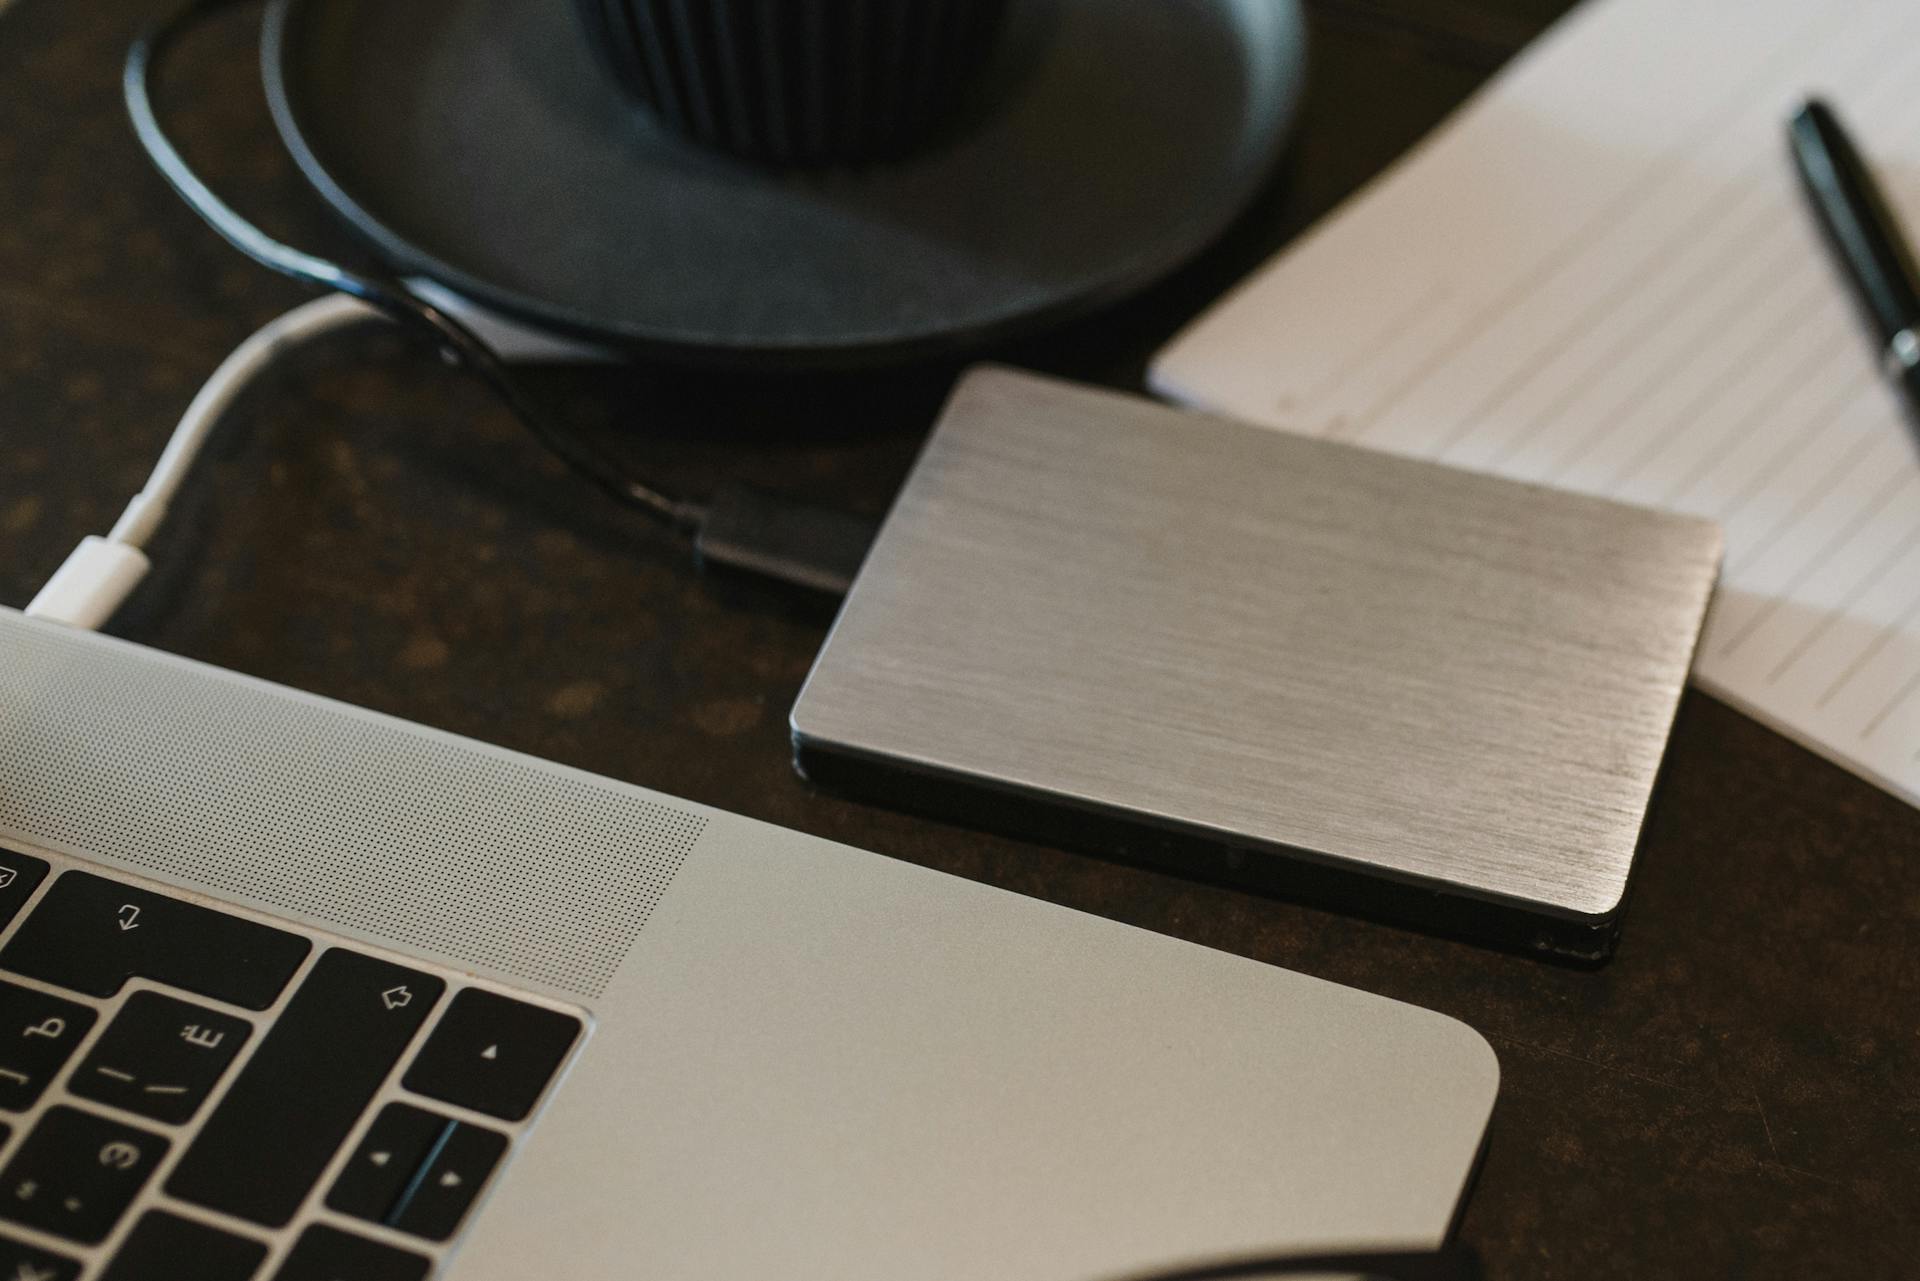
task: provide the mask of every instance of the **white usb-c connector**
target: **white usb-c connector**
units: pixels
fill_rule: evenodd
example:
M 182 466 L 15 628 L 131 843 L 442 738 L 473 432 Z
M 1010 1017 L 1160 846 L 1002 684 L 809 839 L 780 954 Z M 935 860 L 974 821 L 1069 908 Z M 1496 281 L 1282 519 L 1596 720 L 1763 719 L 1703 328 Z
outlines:
M 378 309 L 336 292 L 304 303 L 262 327 L 236 348 L 213 373 L 185 410 L 145 486 L 130 502 L 107 536 L 86 536 L 26 608 L 27 615 L 93 630 L 108 620 L 147 573 L 150 564 L 143 549 L 163 519 L 172 500 L 217 423 L 250 382 L 283 353 L 322 334 L 384 316 Z

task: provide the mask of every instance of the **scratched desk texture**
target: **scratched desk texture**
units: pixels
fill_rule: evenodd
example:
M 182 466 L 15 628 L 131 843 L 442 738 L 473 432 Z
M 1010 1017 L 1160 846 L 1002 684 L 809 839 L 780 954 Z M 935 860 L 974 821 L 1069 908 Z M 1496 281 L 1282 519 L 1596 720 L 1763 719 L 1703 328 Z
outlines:
M 830 619 L 773 592 L 701 579 L 679 544 L 596 498 L 546 458 L 481 391 L 390 336 L 347 335 L 295 359 L 228 421 L 154 551 L 156 570 L 111 629 L 143 643 L 1433 1008 L 1464 1019 L 1492 1040 L 1504 1071 L 1487 1157 L 1459 1229 L 1497 1278 L 1913 1275 L 1920 1255 L 1920 814 L 1698 693 L 1685 700 L 1616 960 L 1585 972 L 883 811 L 811 792 L 789 770 L 784 717 Z M 0 602 L 22 606 L 82 533 L 103 531 L 153 462 L 174 416 L 229 347 L 302 294 L 232 254 L 174 200 L 133 144 L 116 89 L 121 55 L 149 0 L 12 0 L 0 16 Z M 1312 5 L 1313 77 L 1298 137 L 1257 206 L 1209 255 L 1144 298 L 998 357 L 1117 386 L 1138 387 L 1145 355 L 1212 296 L 1389 162 L 1556 14 L 1557 0 L 1320 0 Z M 679 488 L 697 492 L 724 474 L 878 513 L 900 480 L 956 369 L 943 366 L 855 378 L 743 379 L 658 370 L 542 375 L 537 393 Z M 222 190 L 295 241 L 339 248 L 345 240 L 302 193 L 266 122 L 245 13 L 195 43 L 167 97 L 191 152 Z

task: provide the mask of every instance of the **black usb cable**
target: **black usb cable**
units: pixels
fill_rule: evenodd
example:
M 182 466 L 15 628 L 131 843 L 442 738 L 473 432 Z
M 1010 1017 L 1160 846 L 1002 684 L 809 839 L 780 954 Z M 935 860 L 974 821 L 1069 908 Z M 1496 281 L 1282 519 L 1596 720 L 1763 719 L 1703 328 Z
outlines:
M 874 534 L 874 522 L 740 486 L 724 486 L 703 502 L 677 496 L 647 478 L 631 474 L 607 452 L 554 419 L 524 394 L 499 354 L 460 320 L 412 293 L 398 279 L 352 269 L 280 242 L 226 204 L 189 166 L 159 121 L 151 89 L 167 53 L 193 28 L 218 11 L 254 0 L 193 0 L 145 31 L 130 48 L 123 72 L 124 96 L 135 133 L 160 173 L 191 208 L 231 246 L 263 266 L 307 284 L 353 297 L 385 318 L 430 340 L 448 359 L 481 380 L 541 445 L 617 502 L 640 511 L 689 539 L 701 563 L 740 570 L 825 594 L 845 593 Z

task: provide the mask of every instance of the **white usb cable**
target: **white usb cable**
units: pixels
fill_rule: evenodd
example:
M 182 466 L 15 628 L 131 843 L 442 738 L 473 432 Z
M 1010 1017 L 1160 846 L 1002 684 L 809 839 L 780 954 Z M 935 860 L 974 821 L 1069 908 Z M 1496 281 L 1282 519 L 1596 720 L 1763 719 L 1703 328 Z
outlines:
M 164 517 L 171 501 L 217 423 L 249 383 L 284 352 L 328 332 L 385 317 L 381 311 L 344 294 L 331 293 L 298 306 L 253 333 L 220 364 L 185 410 L 143 489 L 132 500 L 106 537 L 87 535 L 27 607 L 26 614 L 92 630 L 108 620 L 150 569 L 144 548 Z

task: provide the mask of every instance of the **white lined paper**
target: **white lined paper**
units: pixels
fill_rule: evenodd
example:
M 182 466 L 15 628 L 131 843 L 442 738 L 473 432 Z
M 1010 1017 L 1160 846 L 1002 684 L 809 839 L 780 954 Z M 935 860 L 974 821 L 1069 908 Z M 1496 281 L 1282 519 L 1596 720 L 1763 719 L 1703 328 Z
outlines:
M 1700 685 L 1909 800 L 1920 804 L 1920 444 L 1806 210 L 1786 152 L 1784 119 L 1807 93 L 1825 95 L 1850 123 L 1910 226 L 1920 220 L 1920 10 L 1902 0 L 1588 0 L 1408 158 L 1186 329 L 1154 362 L 1152 383 L 1168 396 L 1289 430 L 1710 517 L 1727 530 L 1727 565 L 1694 671 Z

